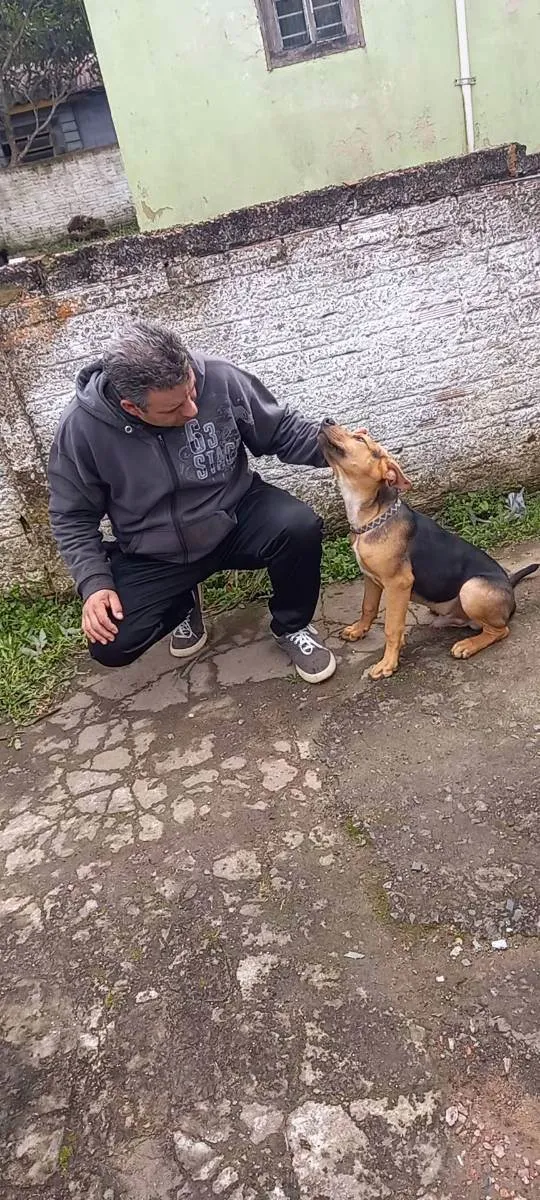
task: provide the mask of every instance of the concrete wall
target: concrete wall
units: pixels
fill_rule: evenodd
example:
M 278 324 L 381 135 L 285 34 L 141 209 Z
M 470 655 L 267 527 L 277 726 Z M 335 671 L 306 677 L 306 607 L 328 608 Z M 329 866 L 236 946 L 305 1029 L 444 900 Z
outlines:
M 79 214 L 103 218 L 114 225 L 134 219 L 133 203 L 118 146 L 109 147 L 68 155 L 40 163 L 22 166 L 13 170 L 0 169 L 0 244 L 5 244 L 8 248 L 25 247 L 42 244 L 53 237 L 67 236 L 67 224 L 72 217 Z
M 536 0 L 467 0 L 471 69 L 476 82 L 473 91 L 476 129 L 476 144 L 478 148 L 502 144 L 512 139 L 525 143 L 530 150 L 538 150 L 540 146 L 540 8 Z
M 34 540 L 26 535 L 20 516 L 26 511 L 24 502 L 14 489 L 4 470 L 0 465 L 0 588 L 5 584 L 31 578 L 41 579 L 43 573 L 42 564 L 39 552 Z
M 455 166 L 407 173 L 386 180 L 304 198 L 296 206 L 281 203 L 180 233 L 144 236 L 98 245 L 23 268 L 6 268 L 0 280 L 0 340 L 6 363 L 0 374 L 0 435 L 17 499 L 4 498 L 4 543 L 0 556 L 4 581 L 18 573 L 29 543 L 46 555 L 45 489 L 42 464 L 60 411 L 70 398 L 76 373 L 130 317 L 141 316 L 174 326 L 194 347 L 232 359 L 259 375 L 276 394 L 316 418 L 329 414 L 353 427 L 365 422 L 375 435 L 397 451 L 416 485 L 416 500 L 431 503 L 449 489 L 491 484 L 540 484 L 540 390 L 538 240 L 540 225 L 540 179 L 516 176 L 527 164 L 515 149 L 491 153 Z M 333 521 L 343 512 L 327 473 L 285 467 L 274 461 L 264 464 L 265 476 L 304 495 Z M 18 548 L 7 536 L 23 512 Z M 473 188 L 477 175 L 501 180 Z M 414 202 L 427 194 L 435 198 L 429 203 Z
M 146 0 L 85 1 L 141 229 L 153 229 L 200 221 L 249 205 L 462 153 L 466 150 L 461 92 L 454 84 L 459 72 L 454 0 L 359 0 L 366 45 L 360 48 L 268 71 L 254 0 L 208 0 L 153 0 L 150 20 Z M 495 146 L 514 138 L 532 149 L 540 148 L 540 73 L 538 69 L 540 14 L 537 0 L 469 0 L 471 71 L 476 78 L 475 93 L 477 146 Z

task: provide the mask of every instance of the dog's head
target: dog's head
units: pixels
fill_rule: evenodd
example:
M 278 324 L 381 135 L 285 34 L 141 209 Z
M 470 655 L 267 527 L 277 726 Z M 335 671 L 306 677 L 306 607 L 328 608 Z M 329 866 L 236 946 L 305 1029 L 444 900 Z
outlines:
M 346 484 L 348 491 L 365 492 L 366 488 L 374 488 L 384 483 L 401 491 L 410 488 L 411 484 L 399 465 L 385 448 L 371 438 L 367 430 L 359 430 L 352 434 L 342 427 L 328 420 L 322 424 L 319 436 L 319 445 L 328 464 L 332 469 L 340 485 Z

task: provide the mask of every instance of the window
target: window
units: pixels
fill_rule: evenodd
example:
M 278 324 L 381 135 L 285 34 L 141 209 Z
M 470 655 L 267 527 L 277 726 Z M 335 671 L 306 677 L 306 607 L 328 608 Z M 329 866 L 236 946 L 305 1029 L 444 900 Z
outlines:
M 364 45 L 357 0 L 256 0 L 269 69 L 330 53 Z
M 14 109 L 11 113 L 11 122 L 19 153 L 31 139 L 31 143 L 22 160 L 21 165 L 53 158 L 62 154 L 81 150 L 83 146 L 72 105 L 63 104 L 58 107 L 52 120 L 46 125 L 52 106 L 39 102 L 35 113 L 30 107 Z M 5 135 L 0 128 L 0 166 L 3 158 L 9 163 L 11 153 L 9 145 L 4 142 Z M 36 133 L 36 117 L 40 121 Z
M 56 152 L 74 153 L 83 149 L 83 145 L 72 104 L 62 104 L 57 111 L 55 121 L 55 132 L 57 139 L 58 147 Z
M 36 119 L 33 110 L 24 110 L 11 112 L 11 123 L 19 151 L 23 149 L 27 142 L 34 132 L 36 127 Z M 32 162 L 54 157 L 55 152 L 51 128 L 50 124 L 44 129 L 39 128 L 30 148 L 23 161 Z M 40 112 L 41 121 L 45 120 L 49 110 L 41 107 Z M 9 160 L 10 154 L 9 146 L 5 145 L 4 152 Z

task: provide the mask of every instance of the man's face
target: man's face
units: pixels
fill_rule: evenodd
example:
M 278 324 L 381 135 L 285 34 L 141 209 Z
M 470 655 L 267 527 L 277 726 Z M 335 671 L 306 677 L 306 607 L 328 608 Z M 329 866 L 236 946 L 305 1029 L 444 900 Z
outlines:
M 198 411 L 197 402 L 196 382 L 193 370 L 190 367 L 188 379 L 172 388 L 164 390 L 149 390 L 147 407 L 144 411 L 128 400 L 121 400 L 121 407 L 126 413 L 134 415 L 143 421 L 154 426 L 163 427 L 178 427 L 197 416 Z

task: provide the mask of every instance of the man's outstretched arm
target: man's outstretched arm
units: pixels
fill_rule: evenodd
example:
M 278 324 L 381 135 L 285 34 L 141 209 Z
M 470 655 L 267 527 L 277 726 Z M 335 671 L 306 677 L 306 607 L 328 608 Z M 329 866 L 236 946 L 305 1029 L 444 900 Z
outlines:
M 240 418 L 238 423 L 244 442 L 254 456 L 276 455 L 282 462 L 301 465 L 308 465 L 321 468 L 328 466 L 318 446 L 320 422 L 308 419 L 287 405 L 280 404 L 270 391 L 254 376 L 241 372 L 246 384 L 245 394 L 248 401 L 251 420 L 245 421 Z

